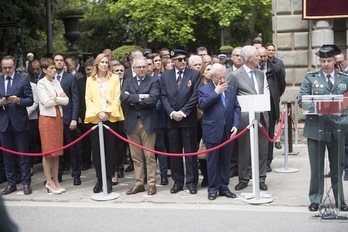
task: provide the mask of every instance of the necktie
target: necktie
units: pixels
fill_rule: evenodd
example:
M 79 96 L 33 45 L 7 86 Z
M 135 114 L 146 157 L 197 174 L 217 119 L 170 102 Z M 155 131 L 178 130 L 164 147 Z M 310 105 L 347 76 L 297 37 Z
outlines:
M 177 73 L 179 74 L 177 79 L 177 83 L 178 87 L 179 88 L 182 78 L 182 73 L 184 72 L 180 71 Z
M 254 84 L 254 72 L 252 69 L 250 72 L 250 78 L 253 84 Z
M 220 98 L 222 102 L 224 107 L 226 108 L 226 106 L 225 97 L 223 93 L 221 93 L 220 96 Z
M 57 74 L 56 78 L 60 83 L 61 78 L 61 77 L 62 76 L 58 75 Z
M 12 77 L 8 76 L 6 78 L 8 82 L 7 83 L 7 90 L 6 91 L 9 96 L 12 92 L 12 89 L 11 78 Z
M 330 91 L 332 89 L 333 85 L 331 81 L 331 75 L 328 75 L 326 76 L 328 80 L 327 81 L 329 89 Z

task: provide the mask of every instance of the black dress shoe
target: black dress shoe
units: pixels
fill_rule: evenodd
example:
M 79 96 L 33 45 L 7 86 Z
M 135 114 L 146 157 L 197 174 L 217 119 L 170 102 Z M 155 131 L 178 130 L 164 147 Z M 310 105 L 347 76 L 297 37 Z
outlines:
M 163 185 L 168 185 L 169 181 L 168 183 L 168 180 L 167 176 L 161 176 L 161 180 L 160 184 Z
M 230 191 L 225 191 L 227 192 L 219 193 L 220 196 L 224 196 L 228 198 L 236 198 L 237 197 L 236 194 L 235 194 Z
M 99 178 L 96 184 L 93 189 L 93 192 L 96 193 L 100 193 L 102 190 L 102 180 L 100 179 Z
M 73 181 L 73 185 L 78 186 L 76 185 L 81 185 L 82 182 L 81 181 L 80 177 L 75 177 Z
M 319 204 L 317 203 L 311 203 L 308 207 L 309 211 L 313 212 L 318 211 L 319 207 Z
M 7 195 L 16 191 L 17 191 L 17 189 L 16 185 L 13 186 L 9 186 L 9 185 L 2 191 L 2 195 Z
M 272 169 L 269 165 L 266 169 L 267 174 L 268 173 L 272 172 Z
M 260 190 L 265 191 L 269 190 L 268 189 L 268 186 L 263 182 L 260 182 Z
M 173 184 L 175 185 L 171 188 L 170 193 L 174 194 L 178 192 L 183 190 L 183 189 L 182 185 L 181 187 L 177 185 Z
M 208 194 L 208 200 L 215 200 L 217 198 L 217 194 L 216 193 L 214 194 Z
M 134 171 L 134 168 L 133 163 L 128 164 L 130 165 L 125 169 L 125 172 L 130 172 Z
M 208 179 L 207 178 L 203 178 L 202 182 L 201 183 L 201 187 L 208 187 Z
M 118 170 L 118 178 L 124 178 L 124 170 Z
M 188 189 L 190 194 L 197 194 L 197 188 L 192 187 Z
M 32 189 L 31 189 L 30 185 L 24 185 L 23 187 L 23 191 L 25 195 L 30 195 L 32 193 Z
M 343 204 L 342 202 L 339 209 L 341 210 L 339 211 L 347 212 L 348 211 L 348 207 L 344 201 Z M 337 208 L 337 205 L 336 206 Z
M 235 190 L 238 191 L 242 190 L 247 187 L 248 184 L 243 182 L 239 182 L 235 187 Z
M 275 148 L 278 149 L 282 149 L 282 146 L 280 142 L 275 142 Z

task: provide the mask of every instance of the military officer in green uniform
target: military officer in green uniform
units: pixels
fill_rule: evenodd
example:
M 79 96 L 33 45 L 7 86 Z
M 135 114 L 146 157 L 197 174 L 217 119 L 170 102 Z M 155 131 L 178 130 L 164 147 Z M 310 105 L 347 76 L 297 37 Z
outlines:
M 348 206 L 345 204 L 342 183 L 342 176 L 344 163 L 343 159 L 344 155 L 344 134 L 347 127 L 343 126 L 342 120 L 345 116 L 325 114 L 308 114 L 306 118 L 303 136 L 307 137 L 307 142 L 309 157 L 311 174 L 310 178 L 309 197 L 311 203 L 308 207 L 309 211 L 317 211 L 323 199 L 324 189 L 324 171 L 325 149 L 327 149 L 331 174 L 331 180 L 336 206 L 342 211 L 348 211 Z M 299 93 L 299 106 L 305 110 L 313 111 L 316 105 L 304 102 L 302 100 L 302 95 L 342 95 L 348 91 L 348 76 L 335 70 L 336 57 L 334 56 L 342 52 L 334 45 L 323 45 L 316 54 L 319 58 L 320 66 L 320 70 L 307 73 L 302 83 Z M 308 108 L 310 104 L 312 108 Z

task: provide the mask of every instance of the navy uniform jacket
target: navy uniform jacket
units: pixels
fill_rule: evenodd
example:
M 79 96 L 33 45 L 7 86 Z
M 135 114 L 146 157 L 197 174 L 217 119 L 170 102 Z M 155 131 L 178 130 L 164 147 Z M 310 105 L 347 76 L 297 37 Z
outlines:
M 342 95 L 348 91 L 348 75 L 340 72 L 335 71 L 334 78 L 334 84 L 331 91 L 330 91 L 327 83 L 327 79 L 325 74 L 321 71 L 310 72 L 306 75 L 302 83 L 299 93 L 299 105 L 302 109 L 307 110 L 314 112 L 315 105 L 311 103 L 302 102 L 302 95 Z M 310 139 L 321 141 L 331 141 L 333 135 L 337 140 L 337 130 L 339 126 L 341 130 L 346 130 L 347 116 L 345 115 L 324 115 L 320 116 L 316 115 L 306 115 L 306 121 L 304 129 L 304 136 Z M 318 131 L 324 131 L 321 133 Z

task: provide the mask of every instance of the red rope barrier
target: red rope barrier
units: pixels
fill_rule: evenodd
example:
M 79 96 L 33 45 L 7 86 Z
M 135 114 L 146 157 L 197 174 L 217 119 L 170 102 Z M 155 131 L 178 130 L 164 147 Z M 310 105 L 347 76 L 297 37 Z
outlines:
M 242 131 L 232 138 L 229 139 L 223 143 L 217 146 L 203 151 L 190 153 L 170 153 L 162 152 L 150 149 L 151 148 L 144 147 L 123 137 L 114 131 L 109 127 L 105 125 L 102 126 L 104 126 L 113 134 L 120 139 L 132 145 L 147 151 L 162 155 L 171 156 L 193 156 L 209 152 L 216 150 L 222 147 L 236 139 L 244 134 L 248 129 L 249 131 L 249 126 L 242 130 Z
M 275 136 L 272 140 L 269 136 L 267 132 L 261 123 L 259 123 L 259 127 L 260 126 L 262 131 L 264 135 L 267 139 L 270 142 L 274 142 L 280 137 L 282 130 L 282 129 L 284 122 L 286 113 L 285 110 L 282 114 L 282 118 L 280 123 L 279 126 L 276 137 Z
M 57 152 L 65 149 L 70 147 L 75 144 L 81 140 L 93 131 L 98 125 L 95 125 L 85 133 L 75 140 L 68 144 L 60 148 L 42 153 L 31 153 L 19 152 L 15 151 L 5 148 L 4 148 L 0 146 L 0 150 L 13 154 L 17 155 L 30 156 L 43 156 L 51 154 L 55 152 Z

